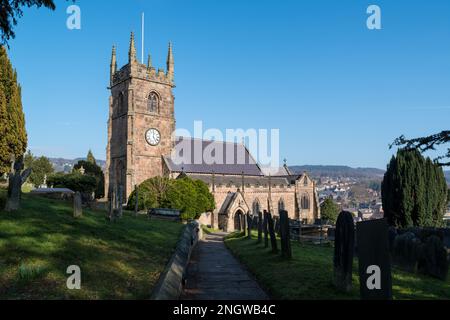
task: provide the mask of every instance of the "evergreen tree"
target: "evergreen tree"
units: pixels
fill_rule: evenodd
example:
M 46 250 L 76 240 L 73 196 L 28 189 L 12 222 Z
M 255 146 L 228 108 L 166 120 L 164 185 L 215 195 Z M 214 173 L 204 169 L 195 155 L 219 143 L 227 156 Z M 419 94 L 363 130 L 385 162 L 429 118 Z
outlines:
M 339 207 L 331 198 L 328 198 L 324 200 L 324 201 L 321 205 L 321 217 L 323 220 L 327 220 L 332 223 L 334 224 L 335 223 L 340 212 L 340 208 Z
M 87 156 L 87 162 L 91 163 L 92 164 L 96 164 L 96 161 L 91 150 L 89 150 Z
M 104 174 L 100 166 L 97 165 L 94 159 L 94 163 L 87 161 L 81 160 L 74 166 L 73 171 L 74 173 L 79 171 L 82 166 L 85 171 L 85 175 L 88 175 L 94 177 L 96 181 L 96 187 L 94 191 L 95 193 L 95 199 L 99 199 L 104 197 L 104 189 L 105 189 L 104 185 L 105 183 Z
M 8 125 L 8 118 L 7 109 L 6 104 L 7 106 L 6 98 L 2 83 L 0 81 L 0 174 L 7 172 L 10 168 L 9 161 L 10 161 L 9 148 L 8 142 L 5 133 L 7 129 Z
M 27 136 L 25 128 L 25 120 L 22 107 L 21 96 L 21 88 L 17 81 L 17 74 L 10 62 L 5 48 L 0 45 L 0 89 L 1 93 L 0 98 L 3 100 L 0 107 L 2 111 L 0 118 L 0 175 L 9 171 L 11 158 L 13 155 L 16 159 L 25 153 L 27 145 Z
M 382 199 L 385 216 L 388 220 L 389 224 L 399 227 L 424 226 L 441 226 L 443 223 L 443 218 L 447 196 L 447 187 L 442 168 L 432 162 L 429 158 L 425 159 L 417 150 L 408 150 L 402 149 L 398 151 L 397 156 L 393 156 L 389 164 L 382 183 Z
M 47 179 L 50 175 L 54 173 L 54 169 L 52 164 L 48 158 L 43 156 L 42 157 L 36 158 L 33 160 L 31 168 L 32 168 L 32 172 L 29 178 L 29 181 L 37 188 L 42 185 L 43 185 L 47 176 Z

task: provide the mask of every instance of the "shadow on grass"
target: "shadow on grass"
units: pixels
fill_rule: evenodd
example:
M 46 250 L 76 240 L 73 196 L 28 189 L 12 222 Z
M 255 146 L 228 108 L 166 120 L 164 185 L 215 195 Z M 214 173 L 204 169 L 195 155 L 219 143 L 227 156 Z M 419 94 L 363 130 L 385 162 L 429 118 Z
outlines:
M 22 210 L 12 214 L 0 211 L 0 299 L 142 299 L 149 298 L 162 270 L 173 252 L 183 227 L 180 223 L 154 220 L 150 221 L 143 217 L 136 218 L 126 215 L 118 222 L 112 223 L 105 219 L 105 213 L 86 210 L 82 219 L 73 219 L 70 203 L 28 196 L 24 196 Z M 69 265 L 77 265 L 81 267 L 82 290 L 67 290 L 66 285 L 67 275 L 66 270 Z M 32 277 L 18 277 L 19 269 L 22 266 L 45 265 L 47 270 Z

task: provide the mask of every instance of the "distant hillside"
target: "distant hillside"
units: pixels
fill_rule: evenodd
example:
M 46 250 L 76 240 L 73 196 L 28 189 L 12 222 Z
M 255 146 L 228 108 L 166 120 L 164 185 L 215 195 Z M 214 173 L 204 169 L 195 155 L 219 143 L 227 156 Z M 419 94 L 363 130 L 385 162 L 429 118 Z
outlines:
M 360 178 L 377 179 L 382 179 L 385 171 L 380 169 L 374 168 L 352 168 L 347 166 L 319 165 L 305 165 L 301 166 L 290 166 L 289 168 L 292 172 L 297 173 L 308 172 L 311 176 L 316 178 L 323 177 L 331 177 L 335 178 L 339 177 L 344 178 Z
M 71 172 L 75 164 L 76 164 L 81 160 L 86 160 L 86 158 L 69 159 L 59 158 L 49 158 L 50 161 L 55 169 L 56 172 L 65 172 L 67 173 Z M 96 159 L 96 163 L 101 167 L 104 169 L 106 164 L 105 160 L 100 160 Z
M 444 171 L 444 174 L 448 184 L 450 185 L 450 171 Z

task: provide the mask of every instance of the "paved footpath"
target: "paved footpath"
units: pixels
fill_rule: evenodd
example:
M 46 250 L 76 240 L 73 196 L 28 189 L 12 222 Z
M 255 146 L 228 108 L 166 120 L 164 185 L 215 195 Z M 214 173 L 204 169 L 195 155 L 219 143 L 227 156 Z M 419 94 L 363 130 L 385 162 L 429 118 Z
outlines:
M 228 250 L 225 246 L 223 239 L 226 233 L 217 232 L 212 234 L 205 234 L 204 239 L 199 241 L 191 256 L 187 271 L 187 279 L 185 289 L 182 295 L 181 299 L 188 300 L 264 300 L 269 298 L 254 279 Z

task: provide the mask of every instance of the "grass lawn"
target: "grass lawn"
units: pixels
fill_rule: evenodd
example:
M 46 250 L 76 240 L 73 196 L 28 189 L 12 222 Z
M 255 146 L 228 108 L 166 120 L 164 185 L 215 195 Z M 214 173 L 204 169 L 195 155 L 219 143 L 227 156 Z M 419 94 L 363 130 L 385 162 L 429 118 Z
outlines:
M 0 212 L 0 299 L 148 299 L 154 286 L 175 248 L 183 227 L 181 223 L 153 219 L 149 221 L 145 216 L 136 218 L 127 212 L 119 222 L 111 223 L 105 219 L 105 213 L 84 210 L 82 219 L 73 219 L 71 203 L 40 198 L 24 194 L 22 202 L 22 209 L 15 213 Z M 67 277 L 66 270 L 69 265 L 78 265 L 81 269 L 81 290 L 69 290 L 66 286 Z M 6 196 L 5 189 L 0 189 L 0 198 Z
M 225 240 L 226 245 L 243 264 L 253 273 L 260 283 L 274 299 L 359 299 L 359 286 L 357 258 L 354 262 L 353 275 L 353 290 L 347 294 L 336 291 L 332 283 L 333 271 L 333 247 L 329 245 L 322 246 L 292 242 L 293 259 L 290 261 L 282 260 L 280 256 L 272 254 L 270 249 L 265 249 L 263 244 L 256 244 L 257 233 L 255 233 L 252 240 L 236 235 L 232 235 Z M 393 279 L 393 291 L 394 299 L 450 299 L 450 278 L 445 282 L 426 276 L 407 273 L 394 268 L 392 273 Z M 280 242 L 277 247 L 280 248 Z

